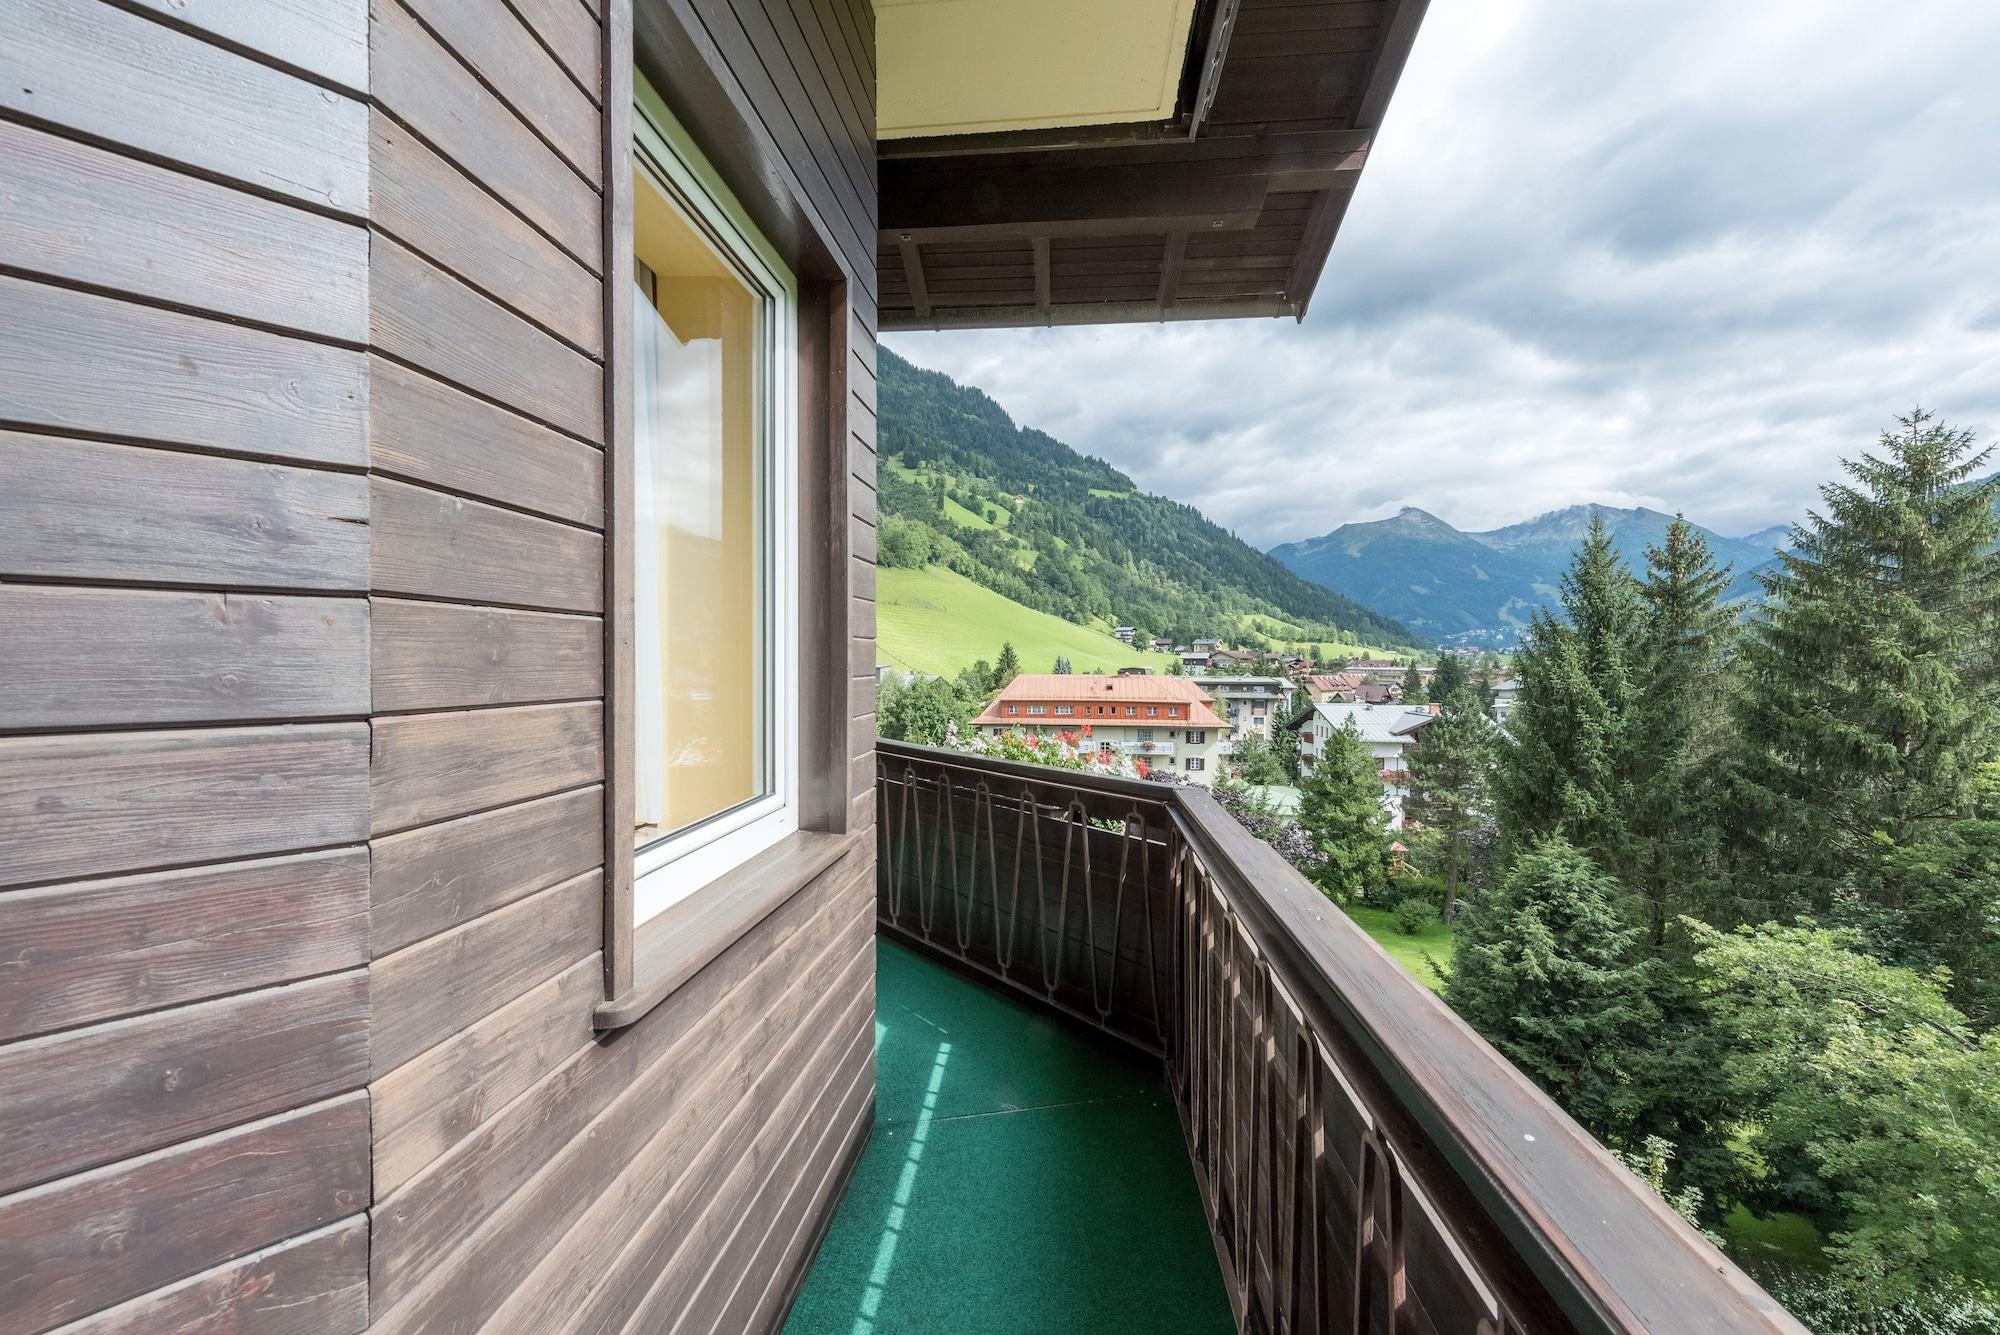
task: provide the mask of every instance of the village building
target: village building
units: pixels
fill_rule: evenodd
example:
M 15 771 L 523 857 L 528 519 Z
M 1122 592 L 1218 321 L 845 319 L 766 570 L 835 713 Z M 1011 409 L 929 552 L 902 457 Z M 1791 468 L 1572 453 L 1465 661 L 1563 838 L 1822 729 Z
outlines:
M 1211 783 L 1223 755 L 1230 724 L 1216 713 L 1209 696 L 1189 678 L 1161 676 L 1115 676 L 1072 674 L 1025 674 L 1015 677 L 970 725 L 990 737 L 1010 732 L 1046 736 L 1075 732 L 1084 748 L 1125 755 L 1155 772 L 1201 784 Z
M 1435 716 L 1428 708 L 1388 703 L 1330 703 L 1317 705 L 1313 715 L 1300 732 L 1300 765 L 1302 776 L 1312 773 L 1333 734 L 1352 725 L 1376 762 L 1376 769 L 1383 785 L 1382 804 L 1389 815 L 1391 828 L 1401 829 L 1404 822 L 1404 803 L 1409 791 L 1407 754 L 1418 742 L 1418 734 Z
M 1206 693 L 1214 702 L 1214 709 L 1228 724 L 1231 747 L 1252 733 L 1269 740 L 1282 725 L 1290 710 L 1296 688 L 1287 678 L 1271 676 L 1208 676 L 1190 678 L 1190 683 Z

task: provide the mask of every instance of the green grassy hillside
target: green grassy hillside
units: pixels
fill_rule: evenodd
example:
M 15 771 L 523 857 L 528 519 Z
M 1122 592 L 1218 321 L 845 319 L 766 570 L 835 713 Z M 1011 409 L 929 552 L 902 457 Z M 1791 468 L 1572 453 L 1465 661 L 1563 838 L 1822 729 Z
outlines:
M 1141 664 L 1163 672 L 1174 659 L 1169 655 L 1139 652 L 1119 642 L 1104 630 L 1079 626 L 1015 603 L 943 567 L 931 566 L 919 570 L 886 568 L 878 570 L 878 656 L 881 662 L 908 670 L 950 677 L 980 658 L 991 664 L 1004 640 L 1012 643 L 1026 672 L 1050 672 L 1056 656 L 1068 657 L 1078 673 Z

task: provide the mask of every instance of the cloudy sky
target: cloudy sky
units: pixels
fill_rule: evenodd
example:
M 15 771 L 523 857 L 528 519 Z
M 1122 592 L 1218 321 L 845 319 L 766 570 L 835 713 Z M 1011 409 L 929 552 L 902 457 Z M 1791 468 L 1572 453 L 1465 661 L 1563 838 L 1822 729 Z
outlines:
M 904 356 L 984 388 L 1017 418 L 1123 467 L 1144 487 L 1190 501 L 1259 546 L 1308 536 L 1415 504 L 1467 529 L 1497 526 L 1580 500 L 1675 509 L 1730 535 L 1797 517 L 1822 479 L 1917 401 L 1992 440 L 2000 422 L 2000 2 L 1977 0 L 1434 0 L 1306 320 L 891 336 Z

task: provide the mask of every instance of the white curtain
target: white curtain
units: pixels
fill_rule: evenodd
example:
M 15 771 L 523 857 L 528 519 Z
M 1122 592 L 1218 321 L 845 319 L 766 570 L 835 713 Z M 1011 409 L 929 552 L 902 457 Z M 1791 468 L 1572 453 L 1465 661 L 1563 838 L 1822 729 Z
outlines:
M 634 383 L 635 573 L 634 588 L 635 630 L 635 819 L 638 826 L 659 826 L 665 819 L 665 729 L 662 648 L 659 534 L 663 518 L 654 482 L 657 462 L 665 448 L 665 423 L 662 419 L 664 358 L 673 336 L 642 288 L 634 294 L 635 330 Z

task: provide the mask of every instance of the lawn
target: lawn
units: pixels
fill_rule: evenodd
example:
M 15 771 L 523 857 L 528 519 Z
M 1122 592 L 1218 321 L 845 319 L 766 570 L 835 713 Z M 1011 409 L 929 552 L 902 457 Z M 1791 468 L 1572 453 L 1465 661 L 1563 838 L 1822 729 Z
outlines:
M 1079 626 L 1021 605 L 940 566 L 916 570 L 881 567 L 877 575 L 879 660 L 903 669 L 950 677 L 980 658 L 992 663 L 1003 641 L 1012 643 L 1026 672 L 1049 672 L 1058 656 L 1068 657 L 1078 673 L 1142 664 L 1163 672 L 1173 656 L 1135 651 L 1101 630 Z
M 1356 905 L 1346 909 L 1350 917 L 1408 971 L 1431 990 L 1442 992 L 1443 980 L 1425 957 L 1429 956 L 1448 966 L 1455 948 L 1454 934 L 1450 928 L 1440 923 L 1415 936 L 1402 935 L 1390 910 Z

